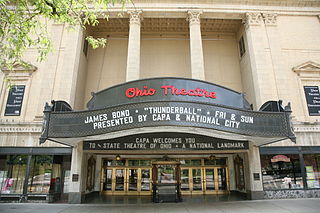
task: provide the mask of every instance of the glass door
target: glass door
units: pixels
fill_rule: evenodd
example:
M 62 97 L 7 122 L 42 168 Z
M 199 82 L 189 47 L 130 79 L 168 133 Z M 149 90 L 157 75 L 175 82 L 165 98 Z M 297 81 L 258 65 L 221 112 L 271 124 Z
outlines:
M 140 194 L 145 194 L 150 195 L 151 193 L 151 169 L 149 168 L 142 168 L 140 174 L 140 179 L 139 177 L 140 181 L 139 182 L 141 183 L 140 190 Z
M 181 171 L 181 190 L 182 194 L 189 194 L 191 193 L 190 188 L 189 172 L 189 168 L 182 168 Z
M 123 168 L 117 168 L 113 170 L 115 171 L 115 177 L 114 181 L 115 185 L 114 189 L 115 193 L 123 194 L 123 193 L 125 190 L 125 169 Z
M 138 169 L 133 169 L 129 168 L 128 171 L 128 191 L 131 192 L 137 192 L 138 190 Z
M 175 167 L 174 167 L 171 165 L 162 165 L 158 167 L 158 183 L 176 183 L 175 171 Z
M 202 193 L 202 188 L 203 190 L 202 183 L 202 176 L 201 172 L 202 173 L 200 168 L 193 168 L 192 171 L 192 193 Z
M 151 168 L 129 168 L 109 167 L 103 169 L 102 172 L 101 187 L 101 191 L 108 194 L 121 195 L 150 195 L 152 190 L 151 183 Z
M 215 184 L 215 169 L 213 168 L 206 168 L 204 169 L 205 171 L 205 193 L 207 194 L 214 193 L 216 189 Z
M 140 194 L 143 195 L 150 195 L 151 193 L 151 169 L 149 168 L 128 168 L 127 170 L 128 178 L 127 176 L 127 181 L 124 182 L 127 183 L 127 194 L 136 195 Z
M 228 173 L 228 169 L 225 167 L 208 167 L 194 168 L 181 168 L 181 191 L 183 195 L 192 194 L 221 194 L 228 193 L 229 184 Z
M 227 176 L 226 168 L 217 168 L 218 176 L 218 190 L 220 191 L 224 191 L 228 189 Z
M 112 169 L 104 169 L 103 172 L 103 179 L 104 179 L 103 181 L 102 190 L 108 192 L 112 192 L 112 185 L 113 173 Z

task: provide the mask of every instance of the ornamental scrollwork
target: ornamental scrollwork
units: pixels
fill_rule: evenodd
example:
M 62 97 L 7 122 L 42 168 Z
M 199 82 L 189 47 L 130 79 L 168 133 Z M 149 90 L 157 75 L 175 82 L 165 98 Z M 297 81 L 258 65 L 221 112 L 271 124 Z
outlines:
M 139 24 L 140 26 L 142 19 L 142 15 L 141 17 L 142 11 L 140 10 L 136 10 L 134 11 L 128 11 L 130 22 L 130 24 Z
M 275 13 L 264 13 L 262 14 L 265 25 L 274 26 L 277 24 L 277 14 Z
M 200 24 L 200 16 L 202 13 L 202 11 L 194 10 L 189 10 L 188 13 L 187 21 L 189 21 L 190 25 L 195 24 Z
M 250 26 L 257 26 L 262 24 L 263 22 L 263 18 L 261 13 L 246 13 L 244 18 L 243 18 L 242 22 L 246 27 L 247 29 Z

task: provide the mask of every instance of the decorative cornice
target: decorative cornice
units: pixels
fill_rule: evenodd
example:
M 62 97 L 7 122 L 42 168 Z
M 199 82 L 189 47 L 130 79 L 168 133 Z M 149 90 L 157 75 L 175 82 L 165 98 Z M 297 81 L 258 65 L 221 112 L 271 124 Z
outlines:
M 0 133 L 41 133 L 42 127 L 41 123 L 12 123 L 14 124 L 6 123 L 1 123 L 0 126 Z
M 312 61 L 308 61 L 304 63 L 299 65 L 292 68 L 292 70 L 296 73 L 302 78 L 308 78 L 312 77 L 315 78 L 319 78 L 320 76 L 320 64 L 316 63 Z
M 2 71 L 5 75 L 7 79 L 13 82 L 18 81 L 24 80 L 28 80 L 31 75 L 37 70 L 37 67 L 31 64 L 24 62 L 23 63 L 23 64 L 18 63 L 14 64 L 12 68 L 11 69 L 7 68 L 3 68 L 1 69 Z
M 132 11 L 128 11 L 130 23 L 130 25 L 132 24 L 136 24 L 140 25 L 142 20 L 143 20 L 142 15 L 142 11 L 140 10 L 136 10 Z
M 300 126 L 298 127 L 294 127 L 294 131 L 295 133 L 310 132 L 316 132 L 320 133 L 320 126 L 314 127 L 304 126 Z
M 277 24 L 277 14 L 275 13 L 264 13 L 262 14 L 264 22 L 266 26 L 276 26 Z
M 200 25 L 200 17 L 203 12 L 198 10 L 189 10 L 188 13 L 187 22 L 188 20 L 190 25 L 196 24 Z
M 258 26 L 262 24 L 263 22 L 263 18 L 261 13 L 246 13 L 244 18 L 243 18 L 242 22 L 245 26 L 247 28 L 250 26 Z

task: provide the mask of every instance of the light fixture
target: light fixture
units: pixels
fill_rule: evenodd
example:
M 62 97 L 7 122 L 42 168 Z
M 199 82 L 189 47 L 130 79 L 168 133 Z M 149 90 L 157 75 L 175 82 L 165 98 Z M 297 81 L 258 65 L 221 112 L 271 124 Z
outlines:
M 217 158 L 213 155 L 210 155 L 209 158 L 209 160 L 215 160 Z
M 114 158 L 118 161 L 122 159 L 121 158 L 120 155 L 116 155 L 116 158 Z

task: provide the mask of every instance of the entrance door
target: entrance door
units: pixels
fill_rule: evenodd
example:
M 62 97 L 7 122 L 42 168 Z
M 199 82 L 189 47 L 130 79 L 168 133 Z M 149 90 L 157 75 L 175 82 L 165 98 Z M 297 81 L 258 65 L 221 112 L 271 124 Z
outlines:
M 202 194 L 203 188 L 203 180 L 202 169 L 200 168 L 192 168 L 192 193 L 195 194 Z
M 224 191 L 228 190 L 228 186 L 227 173 L 226 168 L 217 168 L 218 178 L 218 190 L 220 191 Z
M 125 190 L 125 172 L 126 172 L 124 168 L 115 168 L 113 169 L 114 173 L 114 177 L 115 177 L 113 180 L 114 190 L 115 194 L 123 194 L 123 193 Z
M 107 194 L 118 195 L 151 195 L 151 168 L 139 168 L 107 167 L 102 170 L 102 192 Z
M 158 161 L 153 163 L 153 201 L 156 202 L 180 202 L 181 200 L 180 181 L 180 173 L 181 175 L 180 168 L 180 162 L 174 161 L 170 161 L 164 160 L 166 161 Z
M 200 167 L 194 168 L 181 168 L 181 190 L 182 194 L 223 194 L 228 193 L 228 171 L 226 167 Z
M 205 192 L 206 194 L 215 193 L 216 188 L 215 185 L 215 175 L 216 173 L 214 168 L 205 168 L 204 171 L 205 175 L 204 173 L 205 181 Z
M 128 171 L 128 192 L 132 192 L 134 193 L 138 192 L 138 169 L 136 168 L 129 168 Z
M 183 194 L 189 194 L 190 190 L 190 184 L 189 177 L 190 177 L 189 173 L 189 169 L 187 168 L 182 168 L 181 171 L 181 190 Z
M 140 189 L 140 194 L 143 195 L 150 195 L 151 193 L 151 168 L 141 168 L 140 172 L 139 183 L 141 184 Z

